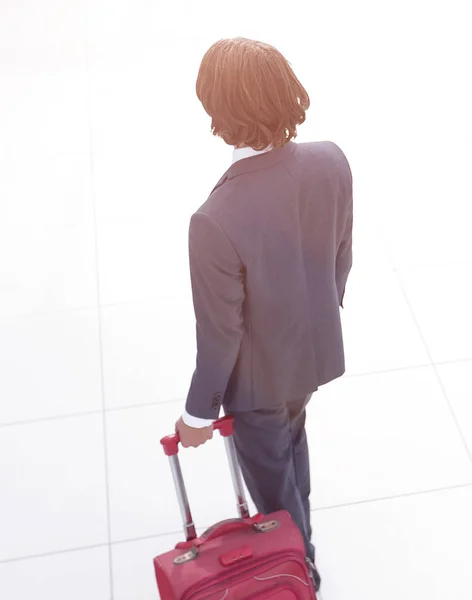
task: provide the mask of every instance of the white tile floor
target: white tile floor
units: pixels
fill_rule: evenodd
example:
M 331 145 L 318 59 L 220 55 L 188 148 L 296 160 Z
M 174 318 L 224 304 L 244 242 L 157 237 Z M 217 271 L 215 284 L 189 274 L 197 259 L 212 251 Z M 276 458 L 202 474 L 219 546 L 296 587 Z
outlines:
M 313 98 L 298 140 L 333 139 L 345 149 L 354 171 L 356 201 L 355 264 L 343 312 L 348 370 L 345 378 L 319 391 L 309 408 L 308 425 L 313 461 L 313 519 L 325 600 L 469 600 L 472 587 L 472 398 L 471 239 L 472 90 L 465 75 L 472 50 L 465 2 L 454 0 L 446 9 L 419 0 L 399 2 L 389 13 L 372 0 L 325 2 L 303 17 L 313 3 L 301 2 L 289 31 L 286 2 L 241 0 L 225 9 L 216 0 L 164 2 L 141 0 L 29 1 L 3 2 L 0 11 L 0 466 L 0 599 L 157 600 L 151 559 L 180 539 L 180 524 L 168 467 L 158 443 L 180 412 L 193 366 L 195 343 L 186 254 L 187 221 L 228 165 L 232 151 L 210 135 L 210 123 L 194 96 L 195 74 L 204 51 L 218 38 L 237 35 L 265 39 L 285 52 Z M 235 511 L 221 440 L 183 455 L 183 463 L 197 523 L 203 527 Z

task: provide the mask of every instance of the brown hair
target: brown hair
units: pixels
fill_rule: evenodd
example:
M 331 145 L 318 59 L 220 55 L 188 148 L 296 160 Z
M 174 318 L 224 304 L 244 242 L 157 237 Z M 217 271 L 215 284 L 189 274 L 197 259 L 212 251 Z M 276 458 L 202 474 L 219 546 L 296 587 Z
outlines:
M 305 122 L 305 114 L 310 105 L 309 95 L 295 75 L 290 64 L 278 50 L 272 46 L 261 42 L 243 38 L 222 39 L 211 46 L 202 59 L 196 84 L 197 95 L 207 113 L 212 119 L 211 125 L 213 134 L 220 137 L 228 144 L 234 146 L 247 146 L 261 151 L 269 146 L 274 148 L 281 147 L 297 135 L 297 126 Z

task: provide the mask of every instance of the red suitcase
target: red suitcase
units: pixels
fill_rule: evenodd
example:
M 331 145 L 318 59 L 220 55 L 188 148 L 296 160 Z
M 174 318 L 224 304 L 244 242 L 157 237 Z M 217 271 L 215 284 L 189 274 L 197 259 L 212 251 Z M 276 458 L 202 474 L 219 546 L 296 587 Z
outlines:
M 224 439 L 237 501 L 240 519 L 231 519 L 215 524 L 198 538 L 194 526 L 178 457 L 179 439 L 177 433 L 160 440 L 169 459 L 182 515 L 186 541 L 177 544 L 176 548 L 154 559 L 155 572 L 161 600 L 317 600 L 306 562 L 304 543 L 300 532 L 288 513 L 283 511 L 264 516 L 259 514 L 250 518 L 232 435 L 234 422 L 230 416 L 215 422 L 214 428 L 219 430 Z

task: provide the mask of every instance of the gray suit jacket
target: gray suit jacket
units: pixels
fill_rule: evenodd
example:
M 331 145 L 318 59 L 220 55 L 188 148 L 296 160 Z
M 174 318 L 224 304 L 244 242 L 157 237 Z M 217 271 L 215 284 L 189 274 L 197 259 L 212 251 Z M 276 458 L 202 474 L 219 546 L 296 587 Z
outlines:
M 186 410 L 195 417 L 217 419 L 222 404 L 232 411 L 239 411 L 271 408 L 304 396 L 343 374 L 345 369 L 340 314 L 347 278 L 352 264 L 352 177 L 348 162 L 340 149 L 331 142 L 299 143 L 289 142 L 282 148 L 241 160 L 231 166 L 216 185 L 205 204 L 192 216 L 189 234 L 190 269 L 197 328 L 197 363 L 187 399 Z

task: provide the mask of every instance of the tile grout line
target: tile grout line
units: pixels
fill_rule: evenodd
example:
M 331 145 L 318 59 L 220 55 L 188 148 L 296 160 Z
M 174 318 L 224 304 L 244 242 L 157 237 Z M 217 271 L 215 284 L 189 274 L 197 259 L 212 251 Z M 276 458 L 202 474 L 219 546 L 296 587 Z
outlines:
M 86 19 L 84 44 L 87 90 L 87 110 L 89 130 L 90 174 L 90 185 L 92 200 L 95 264 L 97 306 L 98 332 L 101 396 L 102 404 L 101 408 L 102 422 L 105 487 L 106 515 L 107 525 L 109 572 L 109 580 L 110 600 L 114 599 L 114 587 L 112 541 L 110 500 L 109 477 L 109 465 L 106 410 L 105 399 L 104 366 L 103 338 L 102 315 L 100 285 L 99 260 L 98 229 L 95 180 L 94 149 L 94 144 L 91 102 L 91 76 L 88 40 L 88 12 L 86 8 Z
M 80 412 L 41 417 L 3 423 L 0 423 L 0 428 L 34 424 L 56 420 L 74 418 L 93 415 L 102 414 L 103 410 L 107 413 L 111 413 L 129 410 L 168 405 L 179 402 L 184 402 L 184 397 L 180 398 L 173 398 L 166 400 L 138 403 L 131 405 L 118 406 Z M 442 361 L 435 363 L 422 364 L 360 373 L 346 374 L 343 376 L 343 380 L 348 380 L 352 378 L 365 377 L 395 373 L 419 369 L 427 369 L 436 366 L 450 365 L 454 364 L 472 362 L 472 357 L 465 359 L 457 359 L 446 361 Z
M 55 551 L 0 560 L 0 565 L 18 562 L 26 560 L 31 560 L 56 556 L 69 553 L 80 552 L 102 548 L 109 548 L 120 545 L 155 539 L 168 536 L 181 535 L 183 531 L 179 530 L 169 531 L 131 538 L 127 538 L 108 543 L 103 543 L 71 548 Z M 472 488 L 472 482 L 469 483 L 443 487 L 428 490 L 424 490 L 377 498 L 356 501 L 348 503 L 315 508 L 310 511 L 314 513 L 343 508 L 355 507 L 361 505 L 369 504 L 419 496 L 431 495 L 437 493 Z
M 35 424 L 65 419 L 85 417 L 86 416 L 97 415 L 102 413 L 102 409 L 92 410 L 67 414 L 63 414 L 44 417 L 40 417 L 18 421 L 4 423 L 0 423 L 0 429 L 3 428 Z
M 430 361 L 430 365 L 433 369 L 437 381 L 441 389 L 442 393 L 454 422 L 471 465 L 472 465 L 472 449 L 469 447 L 463 431 L 443 383 L 438 370 L 438 365 L 447 363 L 435 363 L 417 319 L 404 285 L 400 275 L 401 271 L 397 271 L 396 274 L 397 281 L 407 304 L 409 310 L 411 314 L 419 335 L 428 357 Z
M 33 312 L 23 312 L 0 315 L 0 321 L 5 320 L 37 318 L 47 317 L 77 312 L 96 310 L 96 304 L 82 304 L 84 305 L 58 308 L 47 310 L 40 310 Z M 158 296 L 154 297 L 150 296 L 144 299 L 127 300 L 103 303 L 100 304 L 100 308 L 105 309 L 123 307 L 127 307 L 147 305 L 155 305 L 155 302 Z
M 472 488 L 472 481 L 469 482 L 448 486 L 399 494 L 394 494 L 394 495 L 368 499 L 327 506 L 323 506 L 311 509 L 312 513 L 322 512 L 342 508 L 354 507 L 356 506 L 375 503 L 412 497 L 428 495 L 443 492 L 463 489 Z
M 103 548 L 107 548 L 111 545 L 107 542 L 103 542 L 105 543 L 82 546 L 60 550 L 36 554 L 29 555 L 7 559 L 0 560 L 0 565 L 5 564 L 17 563 L 22 561 L 39 559 L 63 555 L 64 554 L 79 552 L 84 552 L 97 549 Z

